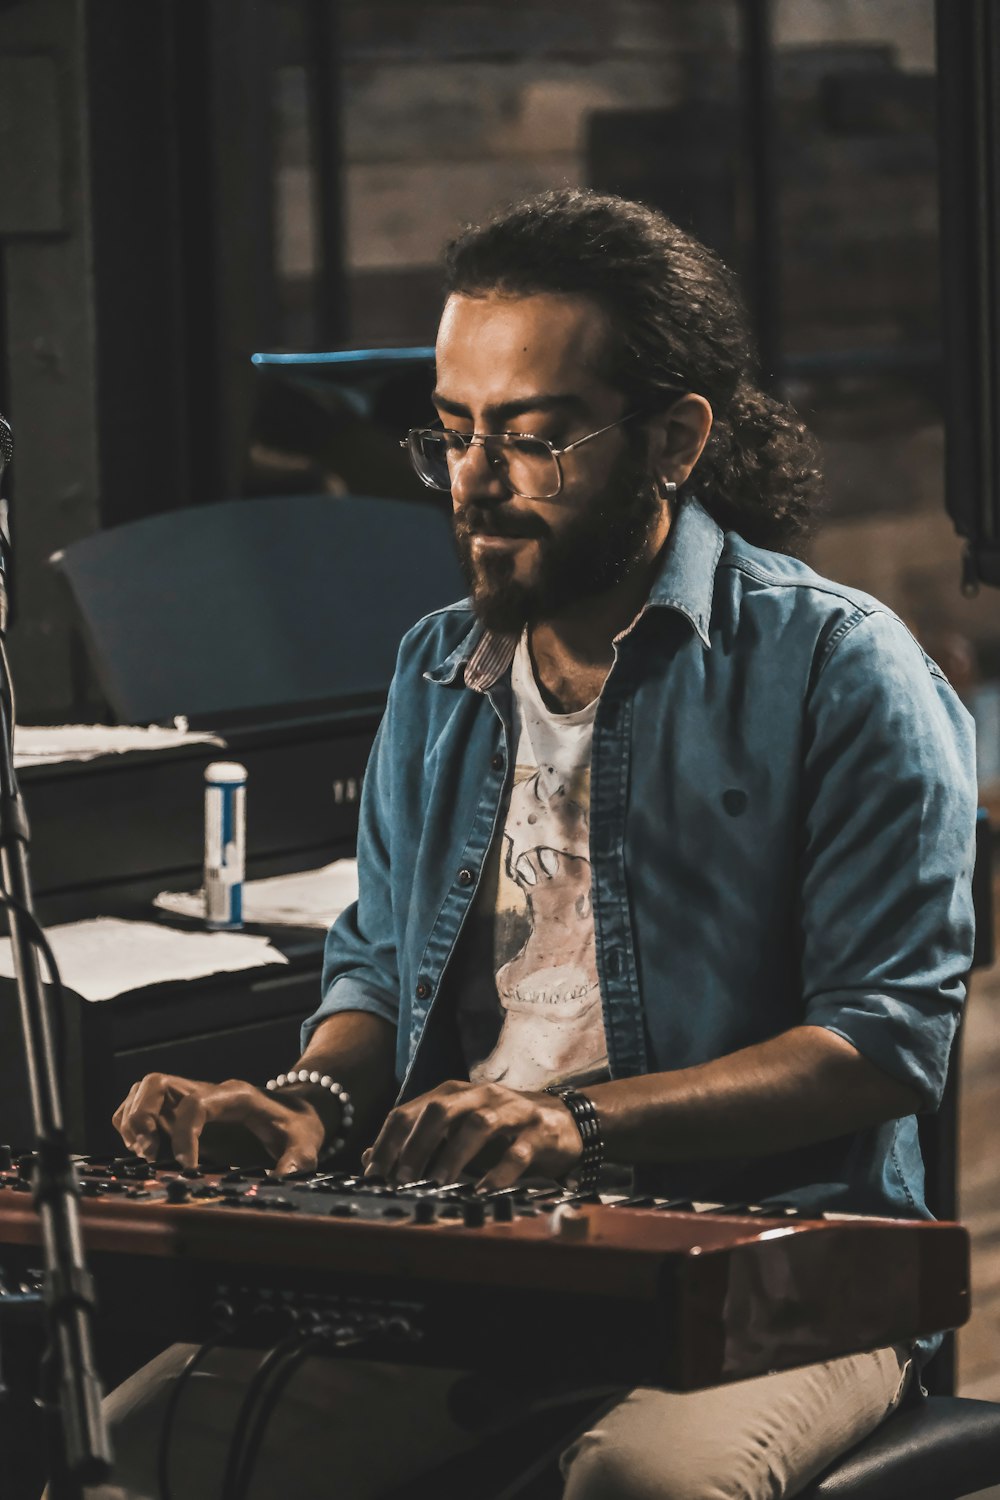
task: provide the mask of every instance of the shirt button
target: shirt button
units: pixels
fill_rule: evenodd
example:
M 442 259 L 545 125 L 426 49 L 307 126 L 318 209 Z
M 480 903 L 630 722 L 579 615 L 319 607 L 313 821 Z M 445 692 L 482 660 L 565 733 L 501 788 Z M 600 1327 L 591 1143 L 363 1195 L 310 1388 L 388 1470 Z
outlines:
M 422 980 L 417 983 L 415 990 L 415 995 L 418 1000 L 425 1000 L 430 997 L 431 987 L 428 982 Z
M 504 757 L 502 753 L 497 752 L 492 756 L 490 761 L 491 767 L 494 771 L 498 771 L 503 770 L 505 762 Z
M 462 868 L 458 873 L 458 881 L 460 885 L 466 887 L 472 884 L 475 878 L 472 870 L 468 868 Z

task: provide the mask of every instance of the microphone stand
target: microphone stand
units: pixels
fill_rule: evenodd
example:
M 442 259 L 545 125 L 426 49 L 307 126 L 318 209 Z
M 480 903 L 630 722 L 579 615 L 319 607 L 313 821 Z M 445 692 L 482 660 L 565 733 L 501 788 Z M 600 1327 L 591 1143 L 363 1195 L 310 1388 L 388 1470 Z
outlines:
M 28 860 L 29 826 L 15 775 L 13 755 L 13 690 L 5 646 L 7 603 L 3 570 L 0 564 L 0 862 L 10 930 L 36 1142 L 32 1195 L 41 1221 L 45 1276 L 44 1289 L 51 1382 L 46 1397 L 53 1460 L 49 1494 L 53 1500 L 79 1500 L 84 1486 L 102 1482 L 110 1476 L 111 1452 L 101 1406 L 102 1389 L 93 1361 L 91 1320 L 95 1305 L 93 1285 L 84 1260 L 78 1208 L 79 1186 L 66 1137 L 50 1005 L 40 977 Z

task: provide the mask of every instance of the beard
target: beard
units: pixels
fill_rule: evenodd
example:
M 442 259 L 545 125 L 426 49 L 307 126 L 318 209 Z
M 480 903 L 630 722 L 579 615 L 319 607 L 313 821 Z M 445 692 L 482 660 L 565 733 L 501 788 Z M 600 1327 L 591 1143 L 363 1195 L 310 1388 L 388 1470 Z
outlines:
M 557 533 L 537 513 L 509 514 L 503 504 L 484 506 L 470 504 L 452 518 L 460 563 L 468 585 L 475 615 L 488 629 L 519 636 L 525 627 L 551 620 L 568 609 L 607 592 L 622 580 L 642 558 L 662 510 L 656 487 L 644 463 L 630 453 L 623 456 L 601 493 L 580 504 Z M 528 584 L 514 578 L 514 557 L 472 558 L 472 539 L 477 532 L 536 538 L 539 557 L 534 579 Z

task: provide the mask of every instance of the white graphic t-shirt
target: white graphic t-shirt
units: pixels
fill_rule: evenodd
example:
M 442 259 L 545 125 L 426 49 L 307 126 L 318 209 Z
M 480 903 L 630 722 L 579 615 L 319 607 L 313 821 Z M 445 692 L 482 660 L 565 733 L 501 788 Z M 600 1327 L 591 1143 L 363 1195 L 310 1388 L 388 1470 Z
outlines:
M 514 778 L 504 828 L 493 860 L 486 870 L 470 922 L 473 928 L 461 968 L 469 971 L 459 988 L 457 1013 L 462 1047 L 471 1081 L 498 1081 L 526 1091 L 562 1081 L 584 1082 L 607 1076 L 607 1051 L 596 965 L 589 851 L 589 815 L 591 744 L 597 700 L 575 713 L 557 714 L 546 709 L 536 682 L 525 635 L 521 637 L 512 668 L 517 730 Z

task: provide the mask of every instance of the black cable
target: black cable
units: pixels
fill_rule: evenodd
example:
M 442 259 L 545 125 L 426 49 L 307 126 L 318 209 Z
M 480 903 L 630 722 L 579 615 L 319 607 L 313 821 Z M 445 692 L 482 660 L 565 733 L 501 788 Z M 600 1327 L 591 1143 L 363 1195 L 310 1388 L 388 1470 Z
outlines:
M 15 909 L 30 928 L 29 940 L 43 955 L 49 974 L 49 982 L 54 992 L 56 1049 L 61 1087 L 64 1091 L 63 1066 L 65 1050 L 64 1040 L 63 988 L 54 956 L 43 931 L 32 911 L 0 887 L 0 907 Z M 7 654 L 5 636 L 0 632 L 0 700 L 3 704 L 10 735 L 11 763 L 13 767 L 13 736 L 16 719 L 16 708 L 13 678 Z M 16 788 L 12 784 L 11 793 Z
M 260 1363 L 248 1387 L 238 1412 L 228 1450 L 221 1491 L 221 1500 L 234 1500 L 239 1493 L 238 1482 L 242 1465 L 242 1456 L 251 1422 L 257 1405 L 272 1374 L 288 1356 L 295 1354 L 303 1346 L 304 1336 L 296 1331 L 271 1348 Z
M 16 723 L 16 707 L 13 677 L 6 650 L 5 636 L 0 632 L 0 664 L 3 668 L 2 679 L 3 700 L 8 712 L 12 739 L 11 744 L 12 758 L 13 760 L 13 730 Z
M 235 1479 L 232 1500 L 246 1500 L 259 1454 L 268 1425 L 279 1400 L 296 1371 L 308 1357 L 322 1347 L 322 1340 L 313 1338 L 302 1342 L 299 1347 L 290 1351 L 281 1365 L 275 1369 L 269 1388 L 262 1397 L 256 1422 L 246 1447 Z M 223 1500 L 228 1500 L 224 1493 Z
M 13 909 L 19 914 L 29 927 L 28 939 L 39 950 L 44 958 L 49 975 L 49 982 L 61 1007 L 63 987 L 54 955 L 44 932 L 33 913 L 25 904 L 0 888 L 0 907 Z
M 57 1064 L 61 1092 L 64 1092 L 65 1035 L 63 998 L 64 992 L 55 957 L 44 932 L 33 913 L 27 906 L 0 887 L 0 909 L 12 909 L 17 911 L 29 928 L 28 940 L 43 956 L 48 973 L 48 982 L 53 992 L 53 1003 L 49 1010 L 55 1021 L 55 1044 Z
M 192 1355 L 178 1376 L 169 1397 L 164 1413 L 157 1453 L 157 1477 L 160 1500 L 171 1500 L 169 1477 L 169 1452 L 172 1429 L 180 1399 L 192 1376 L 210 1354 L 227 1343 L 229 1335 L 221 1335 L 205 1342 Z

